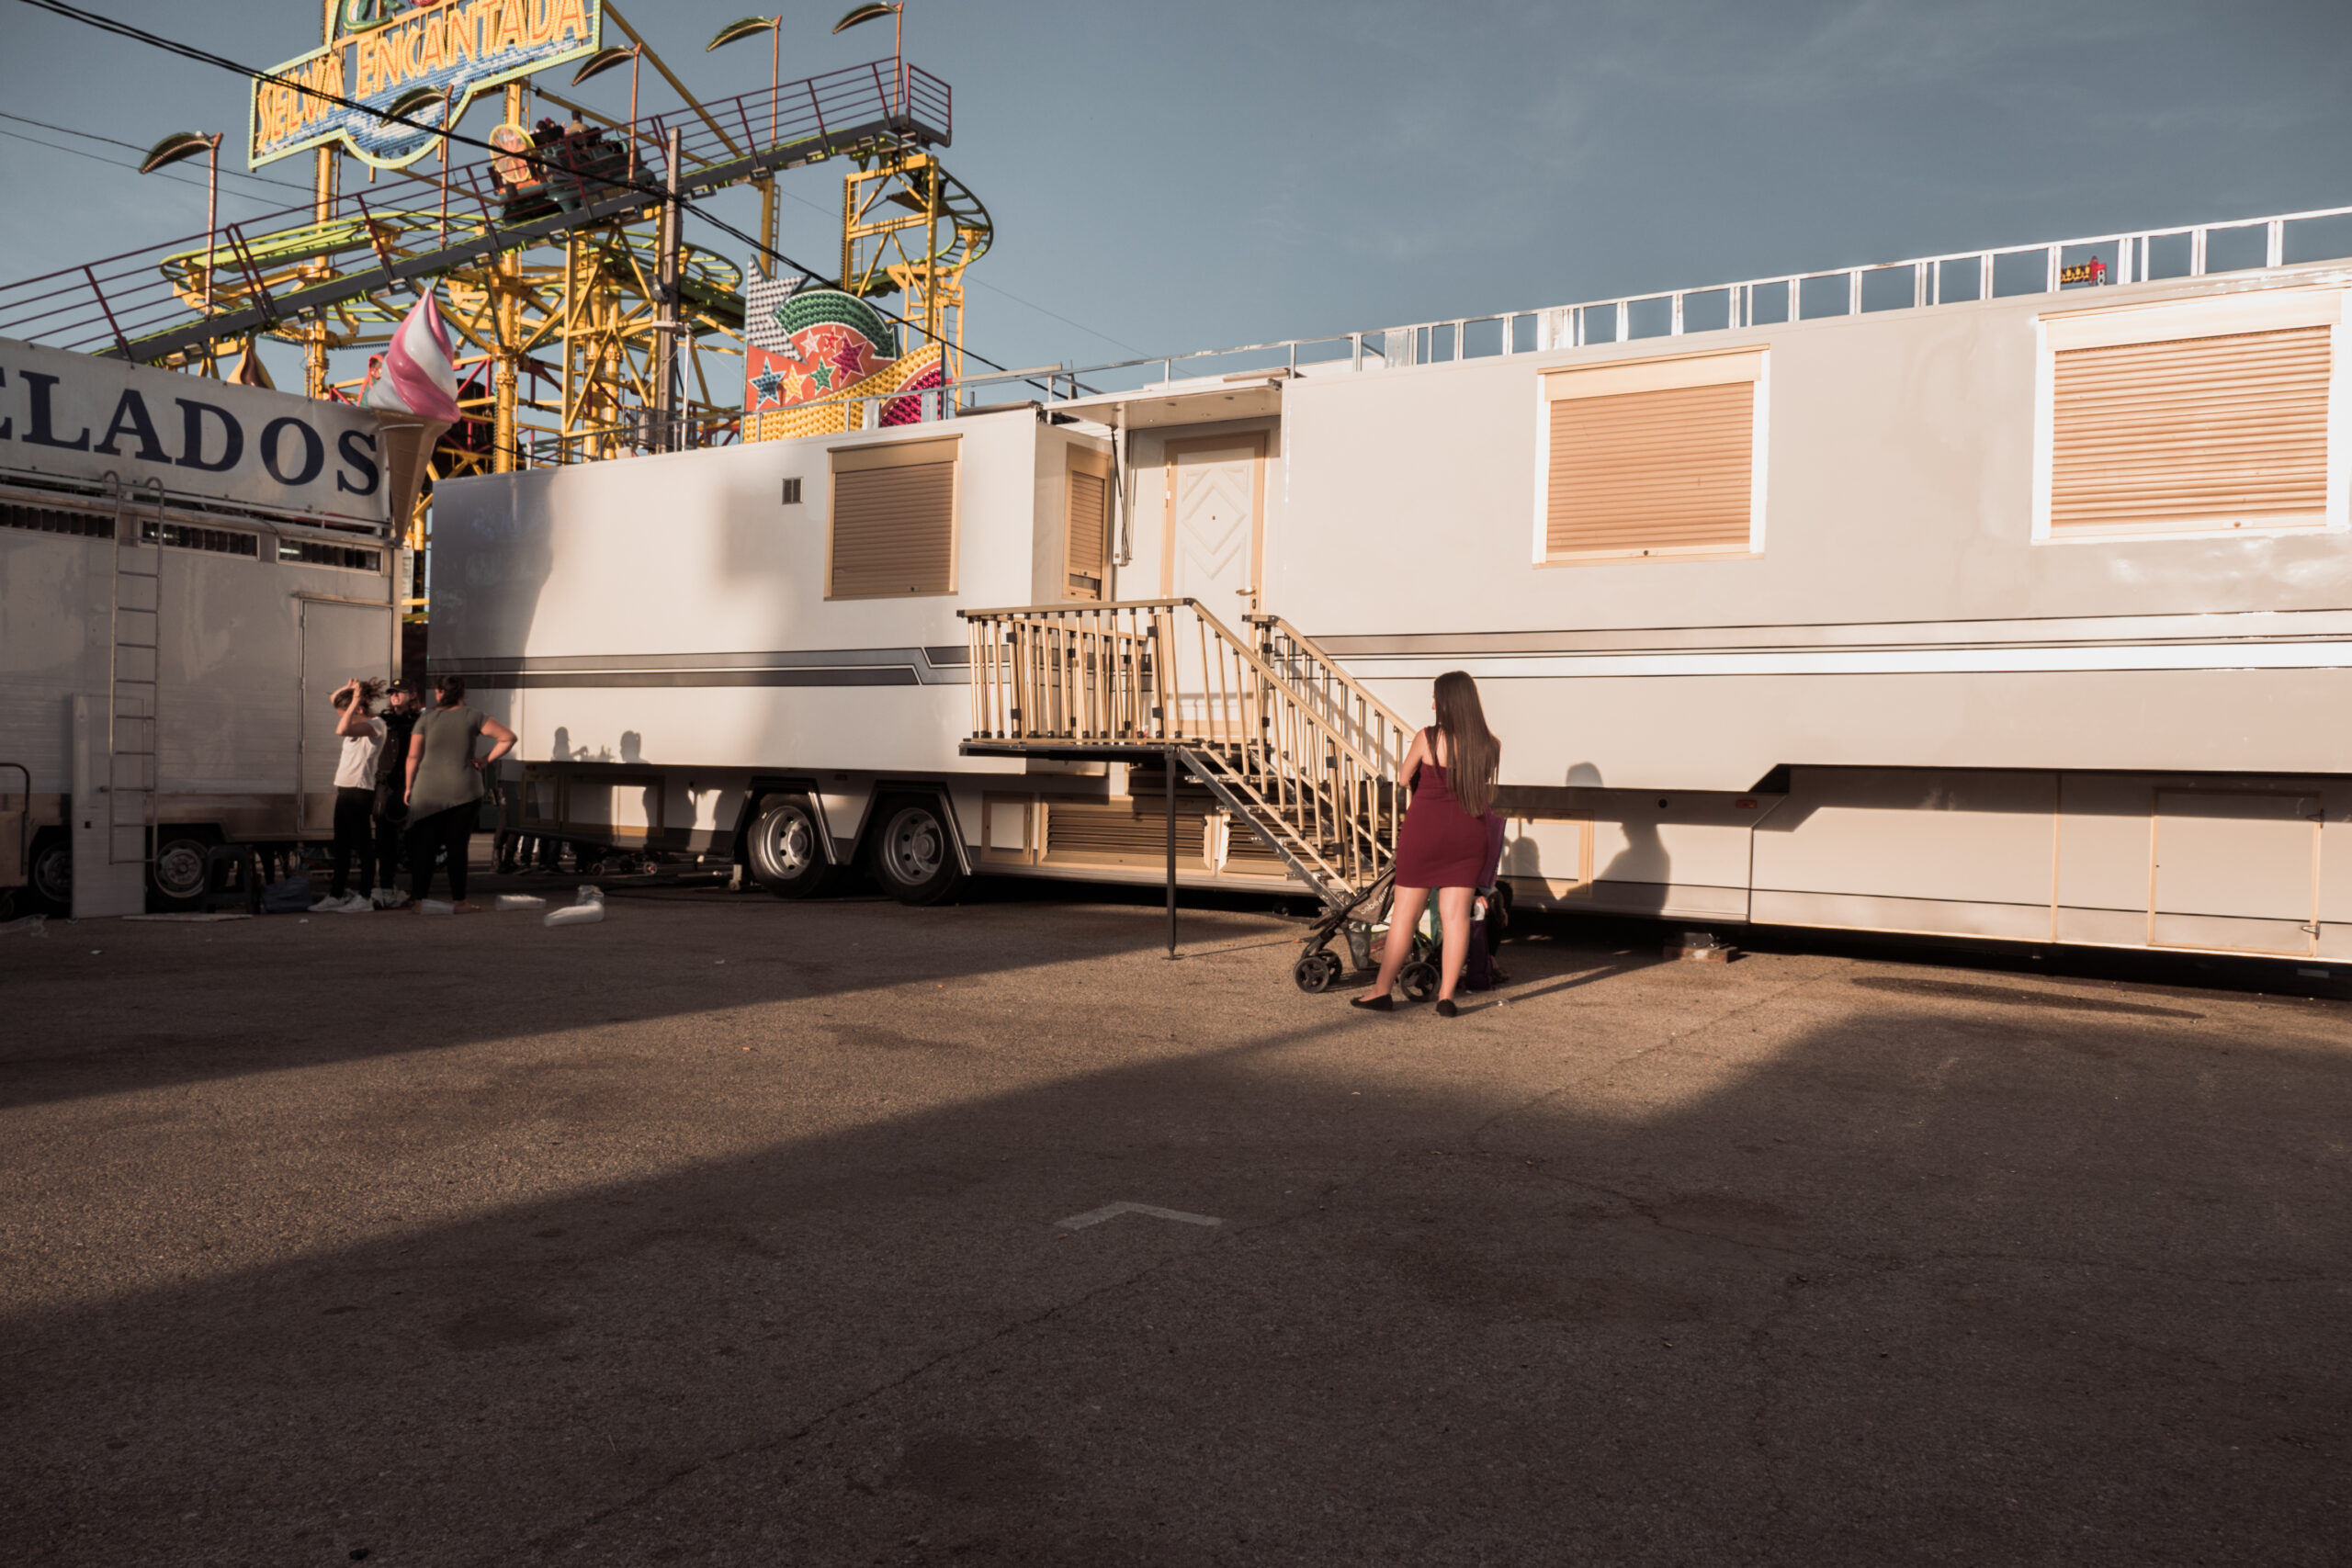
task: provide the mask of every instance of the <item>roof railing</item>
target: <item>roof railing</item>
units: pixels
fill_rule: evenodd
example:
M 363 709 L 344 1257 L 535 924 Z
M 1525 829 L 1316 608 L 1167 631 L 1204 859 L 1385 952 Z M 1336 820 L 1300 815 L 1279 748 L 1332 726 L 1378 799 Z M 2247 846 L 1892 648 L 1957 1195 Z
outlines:
M 2137 231 L 2018 247 L 2003 247 L 1632 295 L 1581 303 L 1160 356 L 964 378 L 959 388 L 1046 381 L 1072 388 L 1069 397 L 1132 390 L 1250 369 L 1306 371 L 1322 363 L 1363 371 L 1848 316 L 2130 283 L 2198 277 L 2352 257 L 2352 207 L 2336 207 L 2253 220 Z

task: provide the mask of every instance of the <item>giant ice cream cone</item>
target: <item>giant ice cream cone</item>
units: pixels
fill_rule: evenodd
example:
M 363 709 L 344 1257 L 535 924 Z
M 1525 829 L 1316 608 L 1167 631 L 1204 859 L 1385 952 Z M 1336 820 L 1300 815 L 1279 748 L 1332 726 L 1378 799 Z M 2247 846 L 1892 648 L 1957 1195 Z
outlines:
M 432 294 L 428 291 L 405 317 L 359 399 L 361 405 L 390 414 L 381 426 L 386 477 L 395 525 L 406 529 L 435 446 L 442 434 L 460 418 L 453 346 Z

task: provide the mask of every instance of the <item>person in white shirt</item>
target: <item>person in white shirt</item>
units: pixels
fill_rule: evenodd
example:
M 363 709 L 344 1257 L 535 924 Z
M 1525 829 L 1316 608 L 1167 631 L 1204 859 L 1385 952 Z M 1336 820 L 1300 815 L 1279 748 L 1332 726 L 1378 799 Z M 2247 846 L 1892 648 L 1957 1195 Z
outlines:
M 377 862 L 373 840 L 378 755 L 387 732 L 385 722 L 373 715 L 374 704 L 383 692 L 382 681 L 353 679 L 338 689 L 331 701 L 341 716 L 335 733 L 343 740 L 334 780 L 333 874 L 330 894 L 312 907 L 312 912 L 354 913 L 370 910 Z M 350 864 L 355 854 L 359 862 L 360 886 L 355 894 L 348 891 Z

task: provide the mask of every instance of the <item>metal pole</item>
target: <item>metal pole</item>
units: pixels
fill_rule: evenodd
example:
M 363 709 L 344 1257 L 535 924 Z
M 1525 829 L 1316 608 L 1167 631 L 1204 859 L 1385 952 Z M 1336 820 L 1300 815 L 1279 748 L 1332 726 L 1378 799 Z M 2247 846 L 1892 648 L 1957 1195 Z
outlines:
M 659 232 L 658 279 L 659 293 L 656 354 L 657 432 L 650 445 L 655 450 L 667 450 L 684 446 L 676 429 L 679 398 L 679 276 L 682 217 L 678 197 L 681 159 L 681 130 L 673 125 L 669 131 L 665 145 L 667 200 L 663 204 Z
M 202 295 L 202 310 L 208 328 L 204 356 L 204 370 L 207 375 L 217 375 L 216 342 L 209 331 L 213 295 L 213 262 L 217 225 L 218 154 L 223 133 L 213 133 L 209 136 L 205 269 Z
M 1168 958 L 1173 960 L 1177 955 L 1178 934 L 1177 882 L 1176 779 L 1177 755 L 1172 746 L 1165 752 L 1166 864 L 1166 908 L 1168 930 Z

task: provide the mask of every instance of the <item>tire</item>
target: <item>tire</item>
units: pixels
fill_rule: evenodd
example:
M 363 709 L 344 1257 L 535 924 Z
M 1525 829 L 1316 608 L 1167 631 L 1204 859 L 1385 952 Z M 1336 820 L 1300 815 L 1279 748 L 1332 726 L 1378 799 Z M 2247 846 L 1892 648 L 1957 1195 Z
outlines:
M 1306 954 L 1294 966 L 1294 980 L 1299 990 L 1308 994 L 1322 994 L 1329 991 L 1340 976 L 1341 965 L 1339 956 L 1327 949 Z
M 1419 1003 L 1427 1001 L 1437 993 L 1441 978 L 1437 965 L 1426 960 L 1414 960 L 1405 964 L 1398 973 L 1397 983 L 1398 988 L 1408 1001 Z
M 70 912 L 72 905 L 72 862 L 70 839 L 60 829 L 46 829 L 35 836 L 28 868 L 28 894 L 33 908 L 41 913 L 62 915 Z
M 887 893 L 904 905 L 920 906 L 938 903 L 952 895 L 964 880 L 944 809 L 936 799 L 901 797 L 886 801 L 878 814 L 878 826 L 869 851 L 873 873 Z
M 158 829 L 155 856 L 149 868 L 148 884 L 151 902 L 162 912 L 193 909 L 200 904 L 208 888 L 209 852 L 214 840 L 209 831 L 178 828 Z
M 806 796 L 776 795 L 765 799 L 746 835 L 745 856 L 751 876 L 766 891 L 778 897 L 797 899 L 816 897 L 831 882 L 833 868 L 826 859 L 820 826 Z

